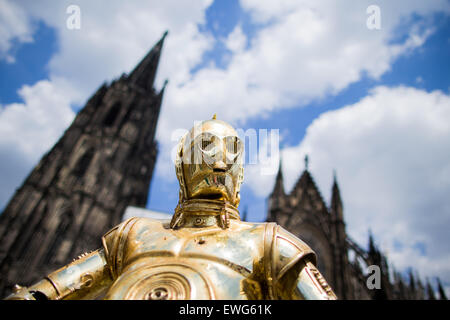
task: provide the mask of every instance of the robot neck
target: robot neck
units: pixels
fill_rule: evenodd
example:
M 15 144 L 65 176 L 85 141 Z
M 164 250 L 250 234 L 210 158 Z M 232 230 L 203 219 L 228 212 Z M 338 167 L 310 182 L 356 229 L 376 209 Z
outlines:
M 227 201 L 222 200 L 202 199 L 191 199 L 179 203 L 175 209 L 175 213 L 171 221 L 170 226 L 173 229 L 184 227 L 198 227 L 198 228 L 211 226 L 213 225 L 217 225 L 224 229 L 229 228 L 229 219 L 235 219 L 240 220 L 239 212 L 237 208 Z

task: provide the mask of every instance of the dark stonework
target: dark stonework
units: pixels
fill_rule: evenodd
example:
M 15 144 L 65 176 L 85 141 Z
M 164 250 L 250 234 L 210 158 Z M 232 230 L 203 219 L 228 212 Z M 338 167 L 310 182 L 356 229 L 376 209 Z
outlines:
M 306 242 L 318 254 L 318 267 L 333 288 L 339 299 L 435 299 L 435 293 L 428 281 L 426 289 L 418 277 L 414 277 L 411 270 L 407 280 L 395 270 L 390 274 L 387 259 L 376 246 L 370 234 L 368 250 L 362 248 L 349 237 L 346 232 L 343 207 L 338 184 L 335 176 L 332 188 L 331 206 L 327 207 L 307 167 L 308 161 L 305 157 L 305 164 L 306 168 L 290 193 L 286 193 L 283 186 L 283 176 L 280 168 L 276 178 L 274 188 L 268 200 L 268 211 L 267 220 L 276 222 Z M 380 289 L 370 290 L 367 285 L 367 280 L 374 272 L 368 272 L 367 266 L 378 265 L 381 272 Z M 438 279 L 438 288 L 440 299 L 446 299 L 445 293 Z
M 0 217 L 0 298 L 8 294 L 14 284 L 29 285 L 72 260 L 85 251 L 94 250 L 101 246 L 101 235 L 120 222 L 126 206 L 145 207 L 157 153 L 155 134 L 164 88 L 159 92 L 155 92 L 153 85 L 165 35 L 129 75 L 124 75 L 110 84 L 101 86 L 89 100 L 60 139 L 32 171 L 7 205 Z
M 83 252 L 99 248 L 101 236 L 109 229 L 121 221 L 125 208 L 129 206 L 145 206 L 157 154 L 155 134 L 164 88 L 159 92 L 155 92 L 153 84 L 165 35 L 129 75 L 124 75 L 110 84 L 101 86 L 90 99 L 61 138 L 41 160 L 14 195 L 0 216 L 0 299 L 8 294 L 14 284 L 28 285 L 69 262 Z M 425 287 L 411 271 L 407 280 L 393 269 L 391 280 L 386 258 L 378 249 L 370 236 L 368 249 L 363 249 L 346 234 L 343 207 L 336 178 L 332 187 L 332 198 L 330 208 L 326 205 L 307 167 L 289 195 L 284 190 L 281 169 L 277 176 L 274 189 L 269 198 L 268 221 L 275 221 L 308 243 L 318 253 L 318 266 L 340 299 L 447 299 L 439 279 L 437 293 L 427 280 Z M 366 285 L 367 275 L 366 267 L 370 265 L 380 265 L 382 276 L 380 290 L 369 290 Z

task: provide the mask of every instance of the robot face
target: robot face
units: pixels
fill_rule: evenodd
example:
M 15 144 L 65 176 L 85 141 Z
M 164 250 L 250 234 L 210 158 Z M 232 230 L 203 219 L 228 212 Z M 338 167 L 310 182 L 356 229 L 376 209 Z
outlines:
M 242 181 L 243 169 L 242 161 L 243 157 L 243 145 L 235 130 L 228 124 L 219 120 L 207 120 L 196 126 L 194 126 L 185 138 L 182 148 L 182 172 L 186 189 L 186 195 L 187 199 L 193 199 L 197 198 L 206 199 L 223 199 L 228 201 L 237 206 L 239 203 L 239 195 L 240 185 Z

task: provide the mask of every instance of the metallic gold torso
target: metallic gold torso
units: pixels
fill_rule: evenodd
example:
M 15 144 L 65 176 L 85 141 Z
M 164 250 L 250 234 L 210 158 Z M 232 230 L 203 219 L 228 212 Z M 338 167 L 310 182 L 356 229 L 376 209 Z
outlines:
M 144 300 L 189 299 L 252 299 L 336 299 L 335 295 L 316 267 L 316 254 L 301 240 L 274 223 L 249 223 L 240 221 L 238 207 L 240 199 L 240 186 L 243 180 L 242 144 L 235 130 L 225 122 L 213 119 L 196 126 L 180 140 L 175 161 L 176 174 L 180 184 L 179 201 L 171 220 L 164 221 L 145 218 L 130 218 L 111 230 L 102 238 L 103 248 L 82 256 L 29 287 L 16 286 L 8 299 L 88 299 L 101 297 L 112 300 L 121 299 Z
M 264 256 L 262 250 L 266 225 L 242 222 L 238 220 L 232 220 L 228 229 L 224 230 L 216 225 L 198 228 L 194 227 L 174 230 L 169 228 L 169 221 L 160 221 L 148 219 L 133 219 L 105 236 L 105 246 L 108 250 L 114 274 L 119 275 L 107 293 L 104 299 L 254 299 L 260 292 L 259 284 L 250 280 L 255 274 L 254 266 Z
M 231 219 L 225 223 L 217 223 L 222 220 L 220 215 L 199 214 L 183 216 L 179 228 L 170 228 L 170 221 L 157 220 L 146 218 L 132 218 L 122 223 L 110 231 L 102 238 L 103 248 L 81 256 L 70 264 L 50 274 L 41 281 L 30 287 L 16 286 L 15 291 L 8 299 L 36 299 L 44 296 L 48 299 L 89 299 L 101 297 L 111 300 L 213 299 L 228 300 L 249 299 L 337 299 L 332 290 L 315 266 L 316 260 L 314 252 L 302 241 L 274 223 L 251 223 L 243 222 L 238 219 Z

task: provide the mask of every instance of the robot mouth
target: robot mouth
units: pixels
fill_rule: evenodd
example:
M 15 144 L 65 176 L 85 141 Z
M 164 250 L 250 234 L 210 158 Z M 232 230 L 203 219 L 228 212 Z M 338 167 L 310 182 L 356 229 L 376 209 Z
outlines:
M 232 196 L 233 185 L 232 182 L 233 182 L 228 172 L 210 172 L 209 174 L 199 175 L 190 185 L 190 198 L 197 199 L 222 200 L 225 199 L 230 200 Z
M 215 168 L 214 167 L 213 172 L 218 173 L 225 173 L 227 170 L 223 168 Z
M 198 197 L 199 198 L 211 200 L 219 200 L 224 198 L 224 195 L 221 193 L 213 193 L 211 194 L 205 194 Z

